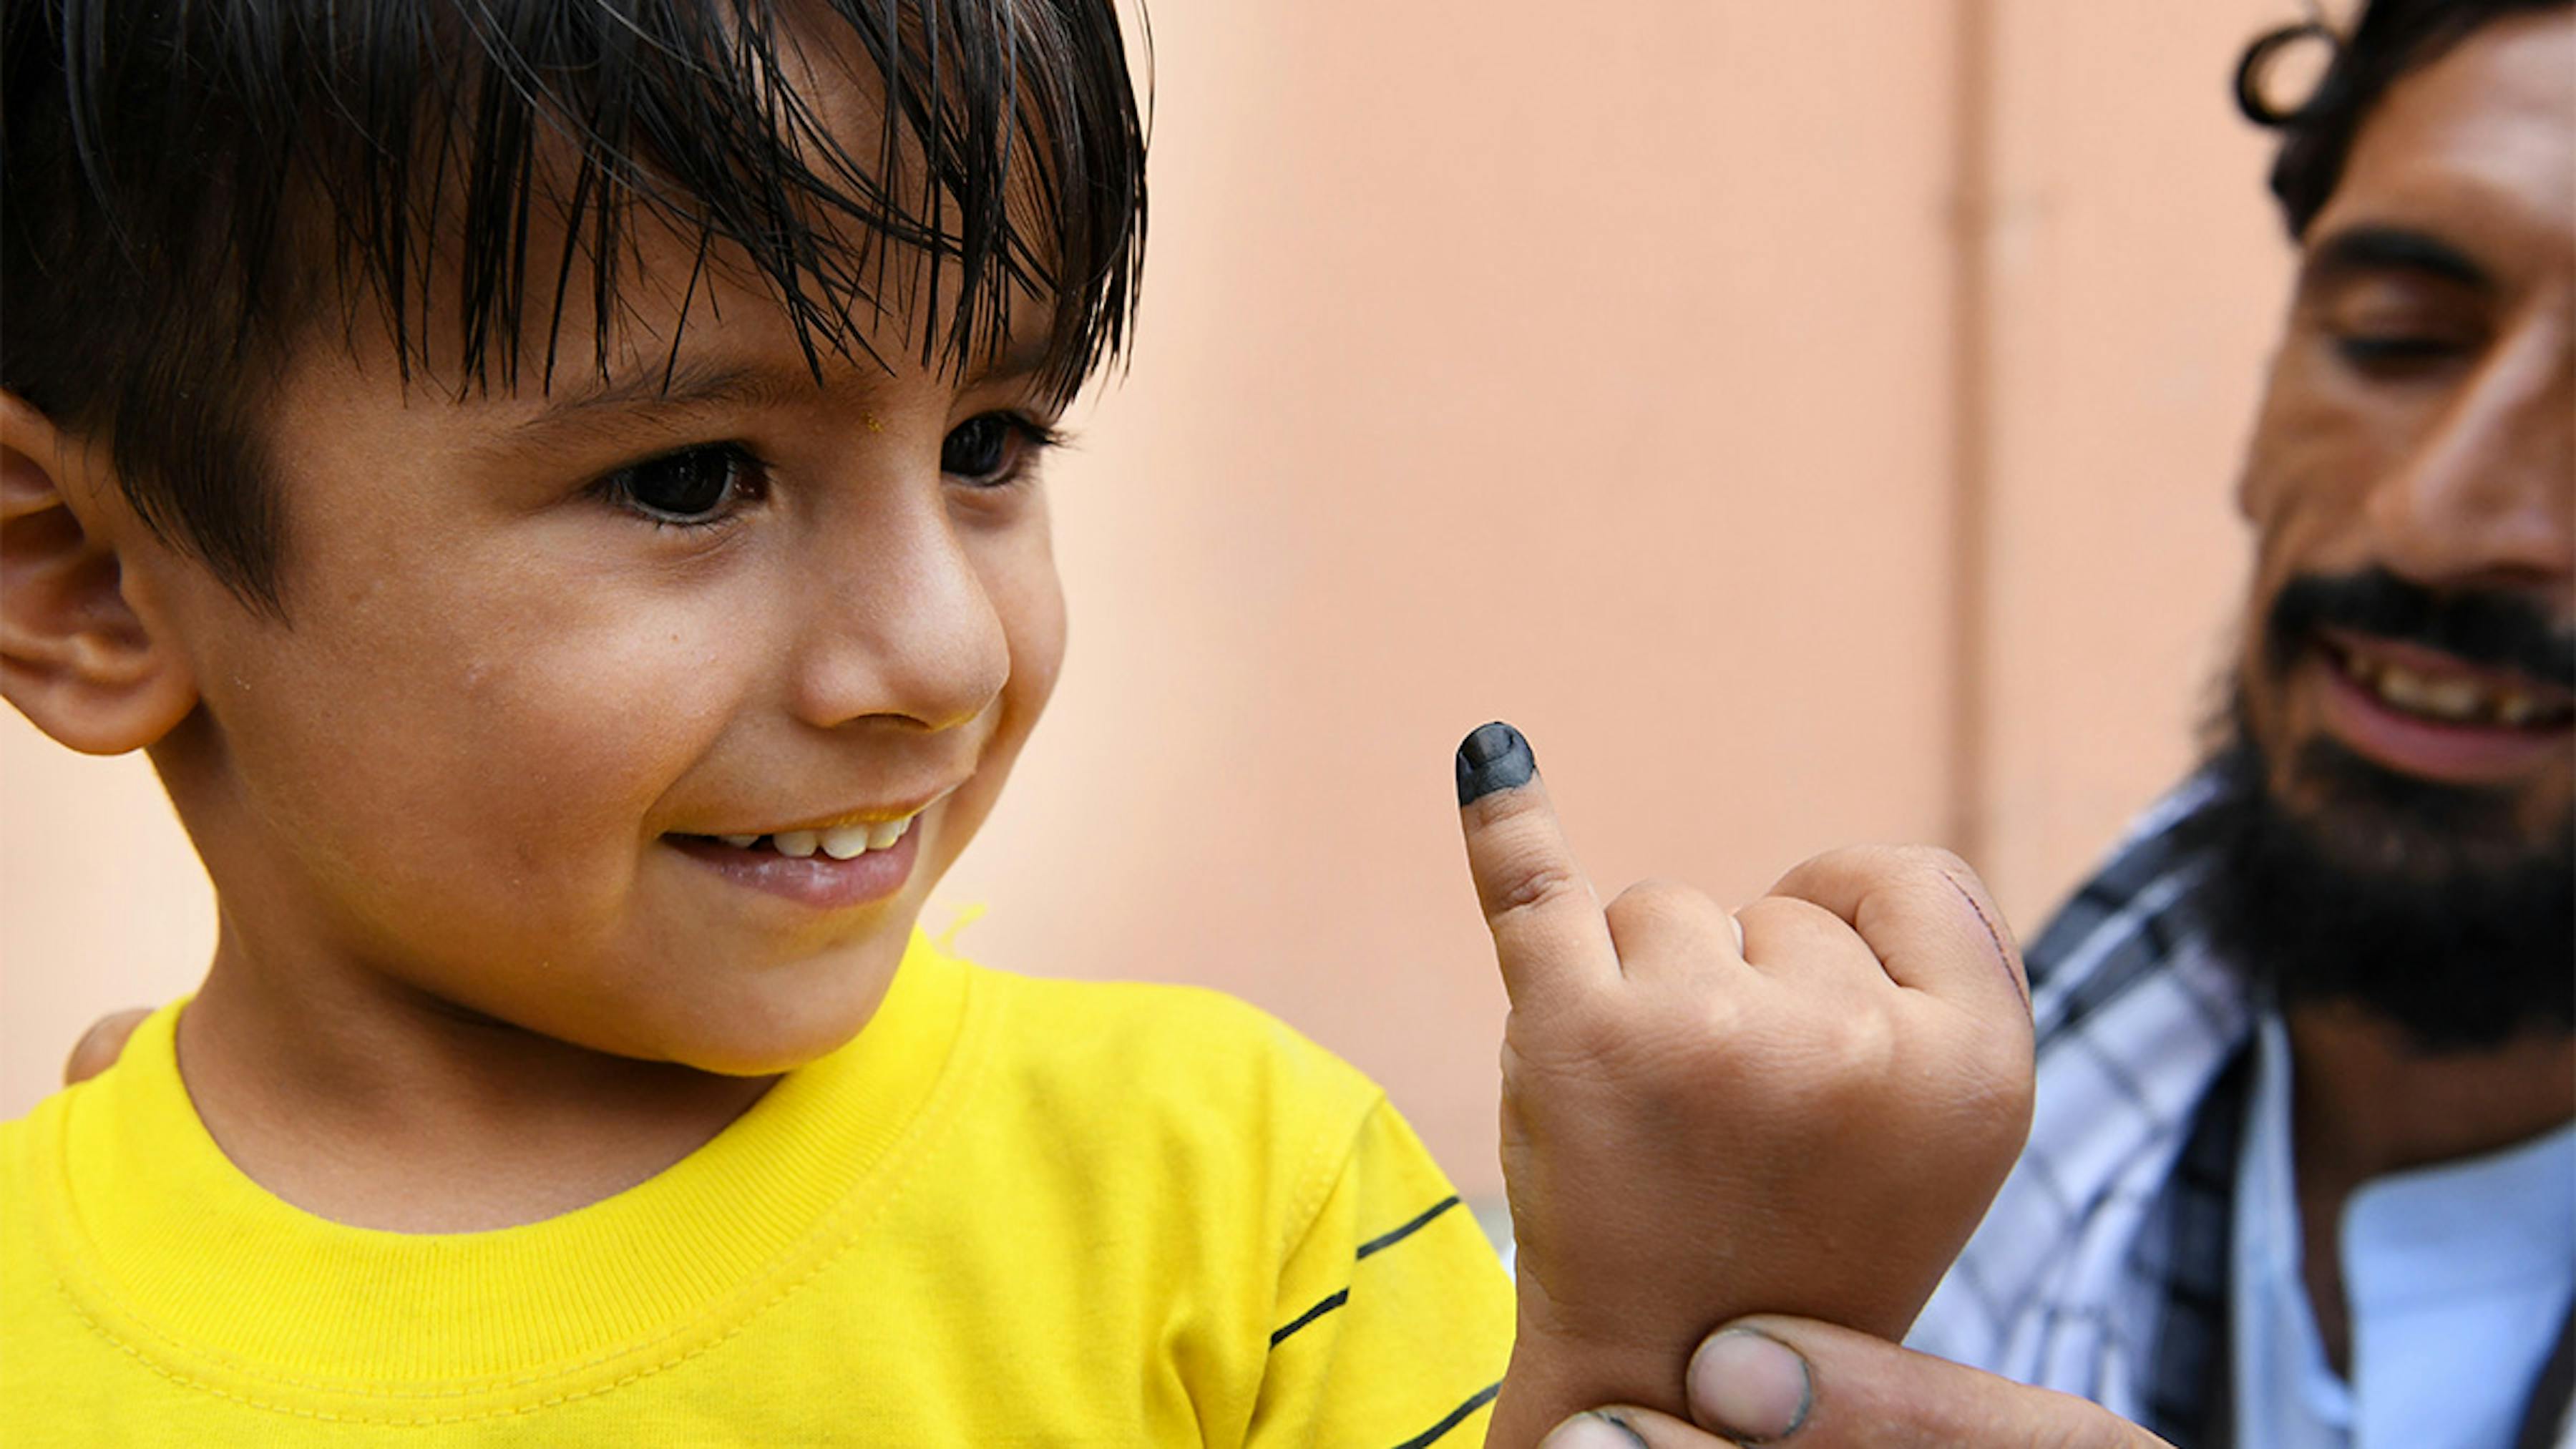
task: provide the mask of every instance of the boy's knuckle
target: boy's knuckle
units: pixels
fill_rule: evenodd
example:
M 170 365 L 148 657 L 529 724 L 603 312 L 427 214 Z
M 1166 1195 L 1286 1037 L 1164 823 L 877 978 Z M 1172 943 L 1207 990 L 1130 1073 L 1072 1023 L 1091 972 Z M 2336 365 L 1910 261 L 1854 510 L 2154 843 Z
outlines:
M 1899 846 L 1876 847 L 1883 855 L 1885 868 L 1893 875 L 1919 877 L 1939 876 L 1974 879 L 1976 874 L 1964 859 L 1951 850 L 1936 845 L 1910 844 Z
M 1660 935 L 1668 931 L 1704 925 L 1717 909 L 1702 893 L 1677 881 L 1650 877 L 1625 888 L 1604 911 L 1615 934 Z
M 1818 918 L 1833 919 L 1828 912 L 1810 902 L 1795 896 L 1769 895 L 1748 903 L 1735 914 L 1750 934 L 1758 929 L 1777 934 L 1811 929 L 1819 924 Z
M 1498 919 L 1535 913 L 1582 889 L 1579 876 L 1571 865 L 1560 860 L 1543 858 L 1508 861 L 1494 882 L 1489 913 Z
M 1691 1039 L 1705 1048 L 1708 1054 L 1722 1060 L 1733 1060 L 1743 1054 L 1735 1048 L 1738 1043 L 1758 1030 L 1759 1023 L 1753 1019 L 1744 1002 L 1731 992 L 1695 992 L 1686 1020 Z
M 1865 1010 L 1840 1012 L 1830 1018 L 1834 1025 L 1827 1042 L 1827 1062 L 1831 1069 L 1831 1080 L 1846 1092 L 1872 1093 L 1895 1075 L 1900 1055 L 1900 1038 L 1894 1026 L 1882 1012 Z
M 1794 873 L 1801 878 L 1818 882 L 1869 881 L 1882 877 L 1891 866 L 1889 846 L 1861 844 L 1832 847 L 1809 857 Z
M 1540 820 L 1528 817 L 1482 835 L 1472 851 L 1473 874 L 1488 914 L 1497 917 L 1548 904 L 1564 894 L 1589 891 L 1576 864 L 1564 848 L 1560 838 Z

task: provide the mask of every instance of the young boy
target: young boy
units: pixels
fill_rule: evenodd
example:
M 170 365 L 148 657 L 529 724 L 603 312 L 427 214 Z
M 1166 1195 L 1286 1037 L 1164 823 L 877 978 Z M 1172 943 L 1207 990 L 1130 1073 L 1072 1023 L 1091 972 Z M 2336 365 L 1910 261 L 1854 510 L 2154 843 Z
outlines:
M 1978 1215 L 2027 1121 L 2029 1041 L 2014 959 L 1965 867 L 1928 853 L 1846 852 L 1811 863 L 1734 917 L 1687 891 L 1634 890 L 1604 912 L 1565 851 L 1525 742 L 1503 725 L 1471 735 L 1456 768 L 1470 857 L 1514 1004 L 1505 1050 L 1504 1153 L 1521 1253 L 1516 1294 L 1404 1122 L 1358 1074 L 1251 1010 L 1202 992 L 1025 980 L 964 965 L 914 929 L 923 899 L 987 815 L 1055 680 L 1064 634 L 1038 469 L 1056 413 L 1126 340 L 1142 251 L 1143 147 L 1115 12 L 1094 0 L 934 0 L 867 5 L 248 2 L 228 6 L 20 5 L 8 16 L 0 683 L 27 717 L 76 750 L 148 750 L 217 887 L 223 926 L 203 988 L 141 1026 L 114 1068 L 0 1131 L 0 1405 L 12 1443 L 1532 1443 L 1564 1414 L 1614 1398 L 1677 1408 L 1684 1357 L 1709 1325 L 1760 1307 L 1898 1333 Z

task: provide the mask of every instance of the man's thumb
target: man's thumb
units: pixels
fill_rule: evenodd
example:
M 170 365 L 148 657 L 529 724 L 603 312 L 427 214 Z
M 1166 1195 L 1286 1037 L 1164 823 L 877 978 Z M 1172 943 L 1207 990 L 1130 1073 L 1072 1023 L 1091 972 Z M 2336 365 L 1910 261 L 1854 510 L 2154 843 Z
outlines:
M 2172 1449 L 2163 1440 L 2085 1400 L 2013 1382 L 1832 1324 L 1769 1315 L 1734 1322 L 1704 1340 L 1688 1367 L 1687 1391 L 1693 1419 L 1701 1428 L 1743 1441 L 1796 1449 L 1852 1449 L 1893 1444 L 2047 1445 L 2057 1449 Z

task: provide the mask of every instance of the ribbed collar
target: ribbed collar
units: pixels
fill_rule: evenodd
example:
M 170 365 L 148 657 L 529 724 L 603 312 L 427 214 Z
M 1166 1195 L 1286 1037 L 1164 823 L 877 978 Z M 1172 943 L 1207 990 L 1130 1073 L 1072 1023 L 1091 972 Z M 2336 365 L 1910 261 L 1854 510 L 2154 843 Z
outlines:
M 348 1227 L 307 1214 L 262 1190 L 224 1156 L 199 1120 L 176 1068 L 173 1005 L 137 1029 L 116 1069 L 66 1099 L 60 1175 L 47 1183 L 56 1260 L 76 1301 L 100 1327 L 167 1371 L 228 1391 L 381 1421 L 505 1412 L 515 1403 L 577 1395 L 675 1363 L 712 1344 L 819 1267 L 864 1224 L 899 1156 L 918 1150 L 956 1102 L 977 1032 L 967 969 L 917 936 L 868 1029 L 835 1053 L 790 1074 L 708 1144 L 650 1180 L 590 1206 L 534 1224 L 474 1234 L 406 1234 Z

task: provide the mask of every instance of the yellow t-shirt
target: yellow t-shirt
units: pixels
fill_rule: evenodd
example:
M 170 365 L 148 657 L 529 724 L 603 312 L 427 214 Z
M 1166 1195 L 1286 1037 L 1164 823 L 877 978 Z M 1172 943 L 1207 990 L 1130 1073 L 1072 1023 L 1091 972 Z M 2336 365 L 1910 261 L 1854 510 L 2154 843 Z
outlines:
M 1475 1446 L 1508 1350 L 1512 1295 L 1491 1249 L 1406 1124 L 1359 1073 L 1254 1009 L 1199 989 L 1035 981 L 966 965 L 917 938 L 879 1015 L 853 1043 L 786 1078 L 708 1145 L 641 1186 L 555 1219 L 483 1234 L 410 1235 L 337 1226 L 280 1202 L 239 1173 L 203 1129 L 176 1070 L 172 1007 L 138 1029 L 117 1067 L 0 1129 L 0 1438 L 7 1446 L 400 1444 L 799 1445 L 809 1444 Z

